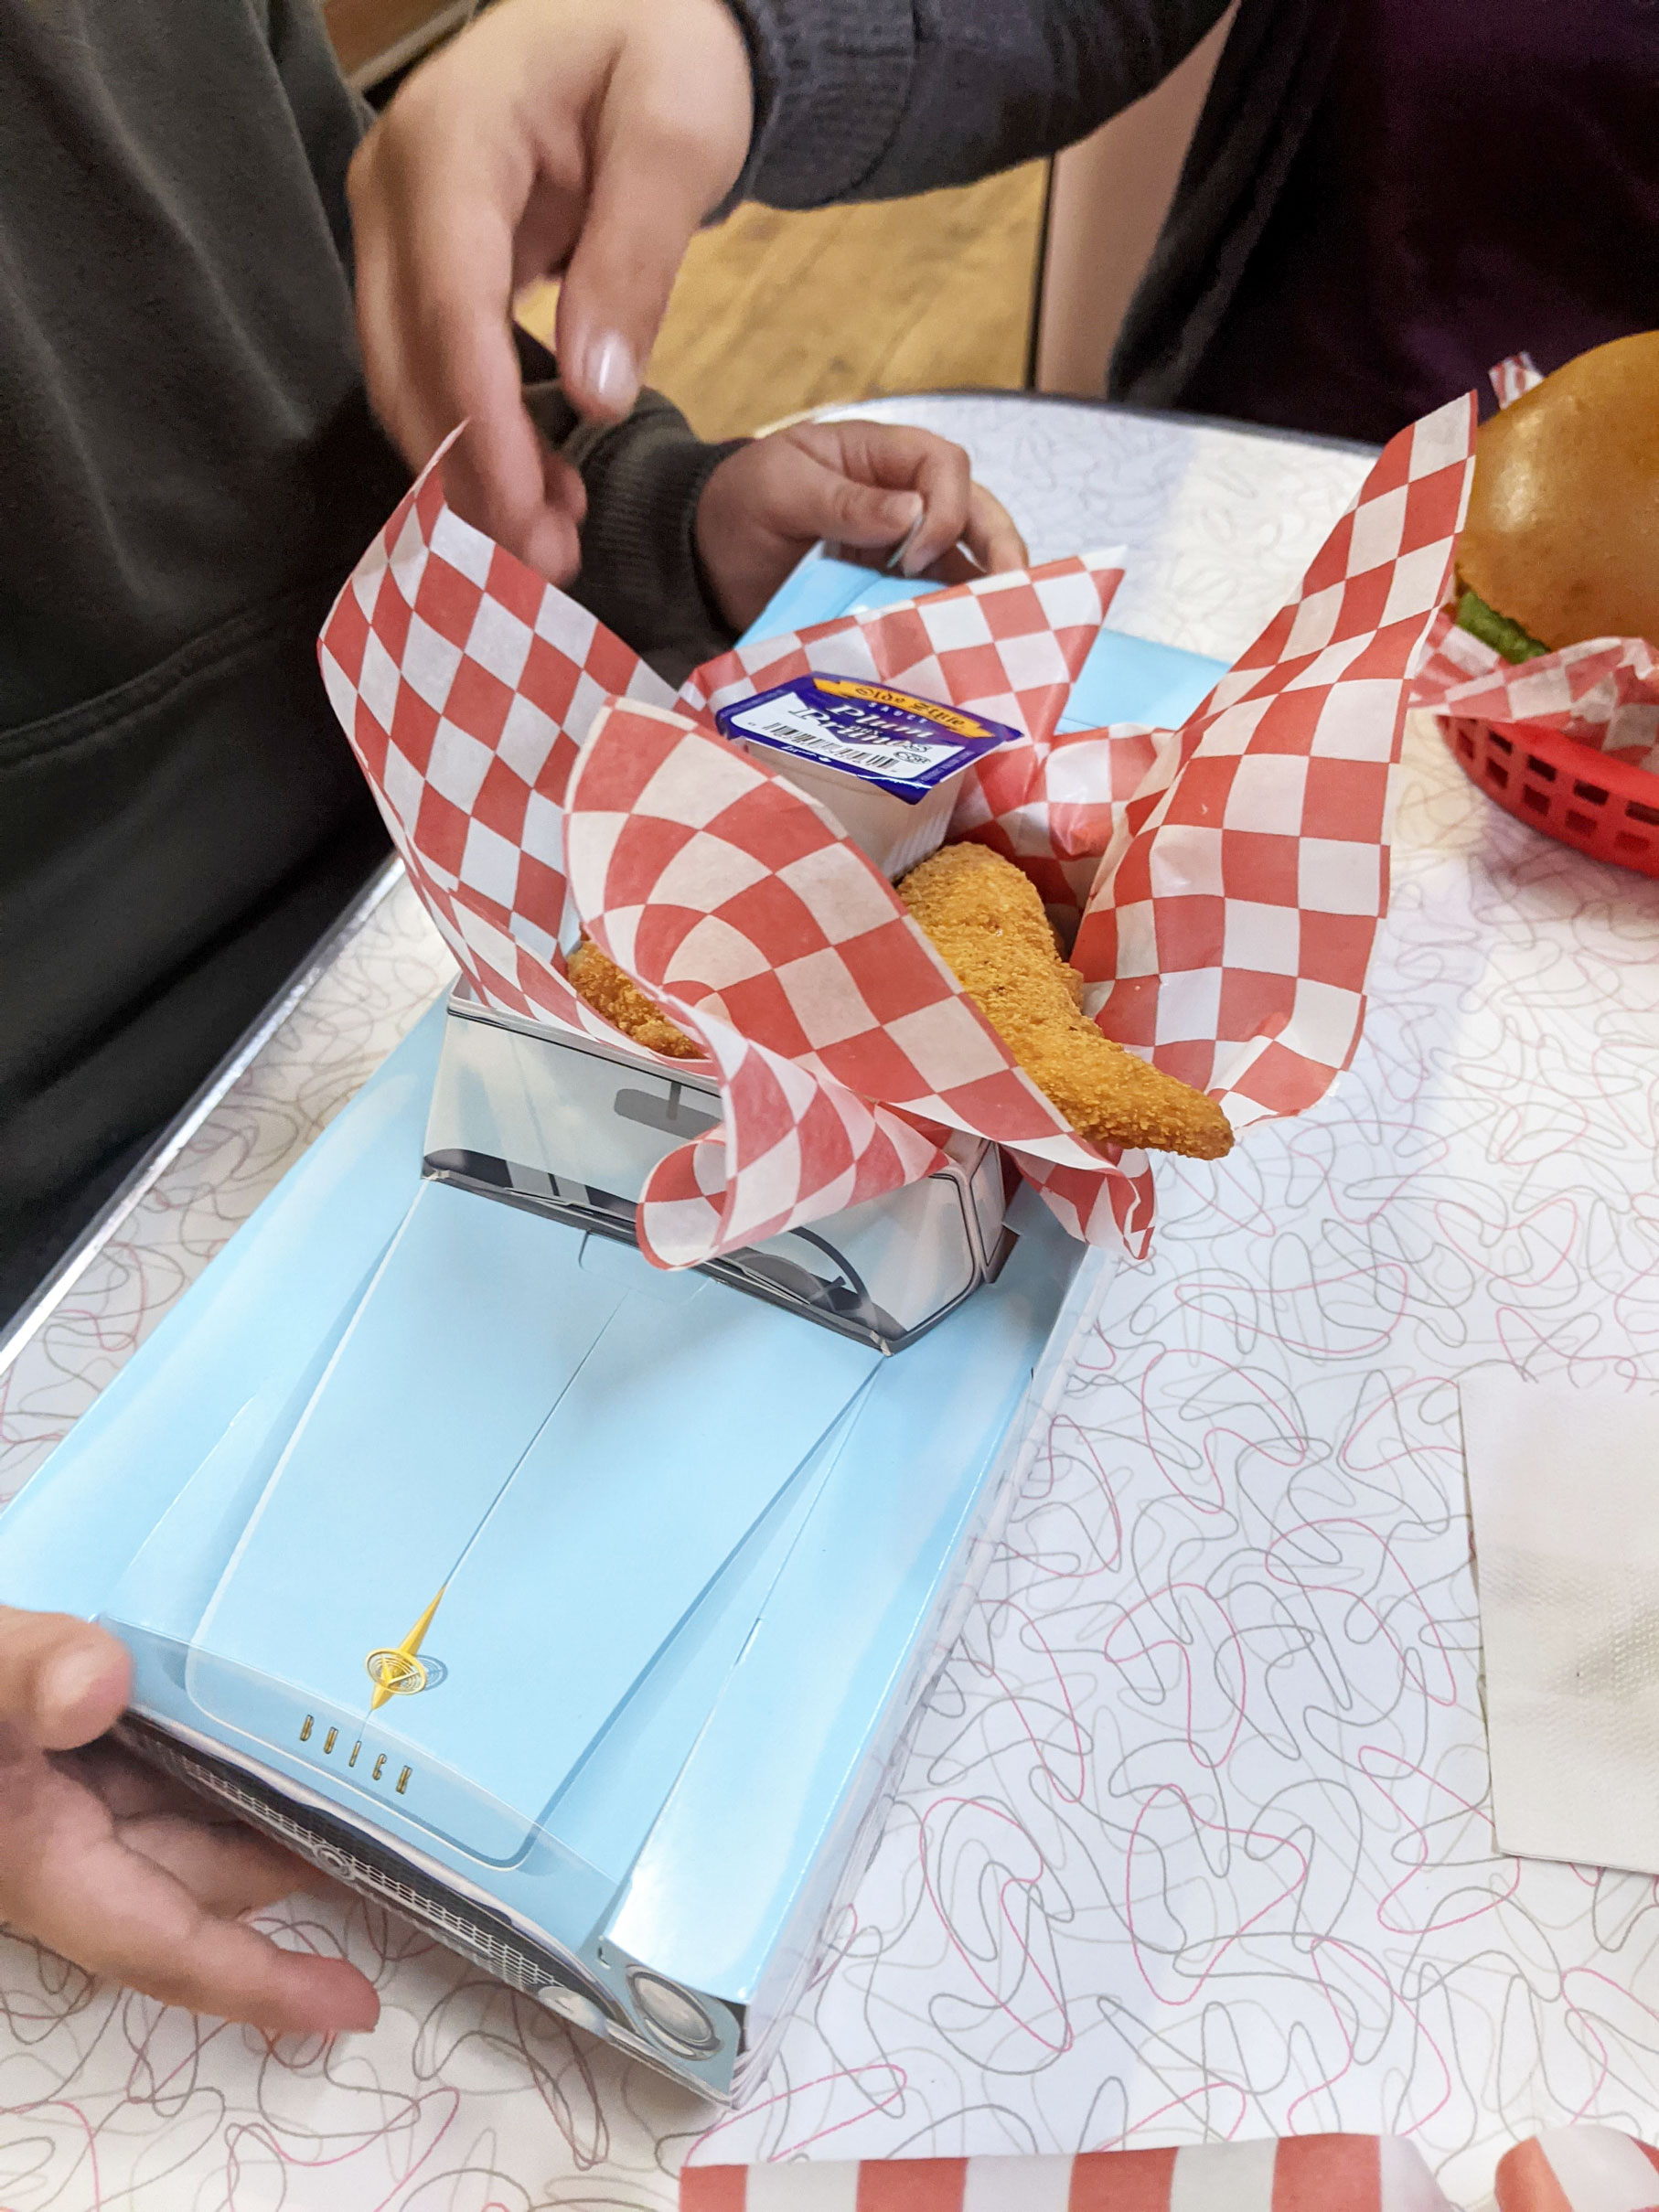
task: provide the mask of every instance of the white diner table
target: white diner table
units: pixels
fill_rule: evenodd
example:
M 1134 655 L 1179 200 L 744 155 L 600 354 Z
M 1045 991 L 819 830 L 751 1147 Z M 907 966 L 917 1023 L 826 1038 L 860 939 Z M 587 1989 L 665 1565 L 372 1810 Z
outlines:
M 278 2044 L 111 1989 L 0 1932 L 0 2205 L 9 2212 L 639 2212 L 673 2207 L 680 2162 L 1067 2151 L 1343 2129 L 1409 2132 L 1459 2204 L 1484 2195 L 1499 2149 L 1531 2129 L 1584 2118 L 1659 2132 L 1659 1887 L 1648 1878 L 1504 1858 L 1493 1847 L 1456 1383 L 1483 1363 L 1569 1384 L 1659 1384 L 1659 886 L 1551 845 L 1475 793 L 1427 725 L 1410 728 L 1399 796 L 1392 895 L 1356 1063 L 1315 1109 L 1251 1131 L 1225 1163 L 1161 1162 L 1156 1251 L 1146 1264 L 1096 1268 L 1098 1293 L 1011 1524 L 919 1729 L 878 1852 L 765 2078 L 728 2114 L 628 2063 L 373 1908 L 302 1899 L 266 1917 L 285 1940 L 345 1952 L 377 1980 L 384 2013 L 372 2036 Z M 0 1379 L 0 1495 L 13 1495 L 237 1226 L 449 980 L 449 962 L 406 883 L 384 878 L 117 1218 L 102 1224 Z M 1129 559 L 1115 625 L 1230 659 L 1285 599 L 1367 466 L 1358 449 L 1021 394 L 904 397 L 846 411 L 924 423 L 962 442 L 1042 559 L 1121 540 Z

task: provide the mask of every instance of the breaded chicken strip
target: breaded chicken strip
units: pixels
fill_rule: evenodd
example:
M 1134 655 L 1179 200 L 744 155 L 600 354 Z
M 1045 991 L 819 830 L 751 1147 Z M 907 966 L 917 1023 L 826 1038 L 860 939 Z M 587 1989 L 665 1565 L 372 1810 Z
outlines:
M 1078 1133 L 1095 1143 L 1167 1150 L 1202 1159 L 1221 1158 L 1233 1145 L 1232 1130 L 1221 1108 L 1206 1095 L 1142 1061 L 1101 1032 L 1078 1009 L 1084 978 L 1062 958 L 1038 892 L 1022 871 L 981 844 L 965 843 L 944 847 L 911 871 L 897 886 L 898 895 L 1020 1065 Z
M 583 937 L 567 962 L 567 976 L 573 987 L 583 999 L 626 1034 L 643 1046 L 673 1057 L 702 1058 L 702 1047 L 679 1029 L 637 984 L 596 946 Z

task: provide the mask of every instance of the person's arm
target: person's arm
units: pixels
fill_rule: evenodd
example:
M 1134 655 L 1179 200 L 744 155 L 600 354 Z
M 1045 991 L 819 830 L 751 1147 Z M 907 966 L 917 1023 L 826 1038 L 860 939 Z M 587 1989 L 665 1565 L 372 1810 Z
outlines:
M 867 555 L 904 548 L 907 573 L 932 572 L 945 580 L 1021 564 L 1026 550 L 1004 510 L 973 478 L 965 451 L 931 433 L 880 422 L 804 423 L 757 440 L 701 441 L 669 400 L 648 390 L 621 424 L 584 423 L 551 370 L 551 357 L 520 335 L 527 408 L 551 453 L 579 474 L 585 497 L 579 572 L 565 588 L 672 682 L 732 644 L 814 543 L 826 539 Z M 956 556 L 960 542 L 972 565 Z
M 736 631 L 722 611 L 697 552 L 696 518 L 704 488 L 723 460 L 746 442 L 711 443 L 699 440 L 678 410 L 659 394 L 647 390 L 621 424 L 584 423 L 560 383 L 550 379 L 526 385 L 525 401 L 531 419 L 552 450 L 577 470 L 585 494 L 579 572 L 564 588 L 672 682 L 732 643 Z
M 573 547 L 572 486 L 547 461 L 520 397 L 508 315 L 514 291 L 543 274 L 562 273 L 557 347 L 570 396 L 583 417 L 616 422 L 629 412 L 685 247 L 697 226 L 741 192 L 792 206 L 904 192 L 980 175 L 1076 138 L 1153 85 L 1219 16 L 1225 0 L 502 0 L 412 76 L 360 148 L 350 171 L 359 325 L 369 390 L 380 417 L 412 465 L 419 466 L 459 420 L 474 427 L 450 474 L 460 511 L 545 574 L 556 575 Z
M 970 181 L 1073 144 L 1161 82 L 1222 16 L 1227 0 L 726 0 L 744 28 L 754 85 L 755 126 L 747 159 L 731 196 L 790 208 L 895 197 Z

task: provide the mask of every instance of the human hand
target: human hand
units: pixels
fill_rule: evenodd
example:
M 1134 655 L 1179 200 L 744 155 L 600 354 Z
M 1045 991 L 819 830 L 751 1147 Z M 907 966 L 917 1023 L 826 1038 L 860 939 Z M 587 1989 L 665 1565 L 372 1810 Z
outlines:
M 128 1654 L 107 1632 L 72 1617 L 0 1608 L 0 1919 L 96 1975 L 171 2004 L 276 2032 L 330 2033 L 373 2026 L 380 2008 L 372 1985 L 349 1963 L 284 1950 L 240 1918 L 299 1888 L 327 1886 L 309 1866 L 133 1758 L 103 1737 L 126 1705 L 131 1671 Z
M 744 40 L 722 0 L 503 0 L 410 78 L 357 152 L 350 173 L 359 325 L 369 394 L 381 422 L 415 469 L 457 422 L 469 418 L 470 430 L 445 465 L 445 489 L 460 513 L 553 582 L 575 572 L 583 498 L 579 476 L 547 449 L 524 410 L 510 330 L 511 298 L 532 280 L 562 272 L 555 342 L 563 389 L 584 417 L 618 421 L 630 411 L 688 240 L 735 183 L 748 149 L 754 100 Z
M 804 554 L 821 539 L 855 557 L 896 550 L 915 529 L 901 561 L 903 573 L 952 582 L 1025 564 L 1026 549 L 1010 517 L 991 494 L 973 479 L 964 449 L 924 430 L 868 421 L 802 423 L 755 441 L 727 457 L 710 476 L 699 503 L 695 529 L 698 555 L 721 610 L 733 628 L 743 629 L 755 619 Z

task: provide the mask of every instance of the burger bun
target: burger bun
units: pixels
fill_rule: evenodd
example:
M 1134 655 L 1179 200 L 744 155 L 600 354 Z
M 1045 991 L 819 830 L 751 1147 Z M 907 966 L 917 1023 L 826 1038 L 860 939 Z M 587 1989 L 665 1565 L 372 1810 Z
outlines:
M 1488 422 L 1479 433 L 1470 508 L 1456 555 L 1459 582 L 1550 649 L 1601 636 L 1640 636 L 1659 645 L 1659 331 L 1613 340 L 1575 358 Z

